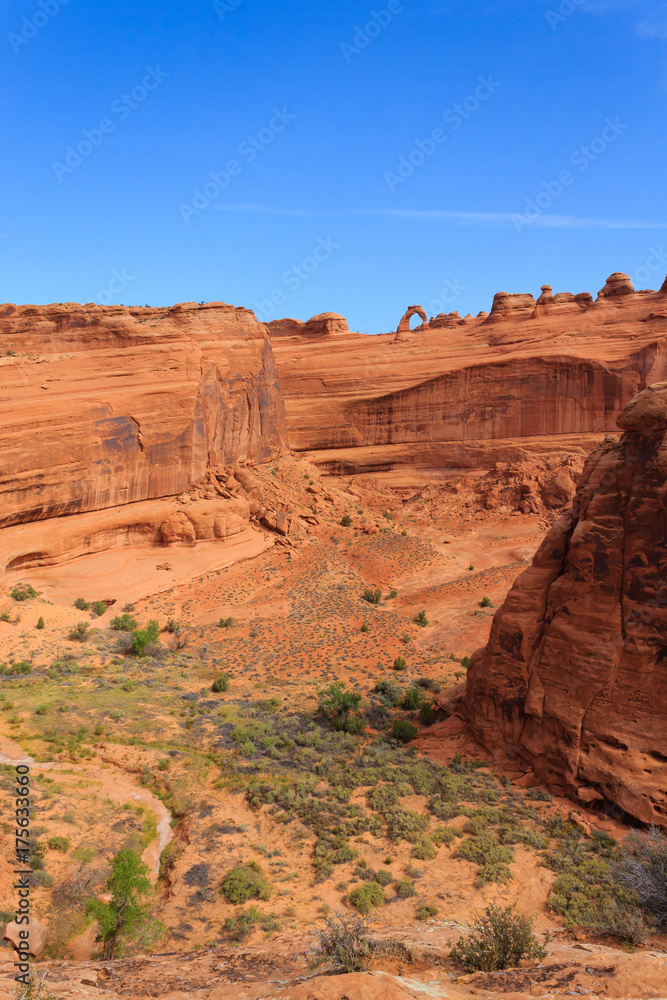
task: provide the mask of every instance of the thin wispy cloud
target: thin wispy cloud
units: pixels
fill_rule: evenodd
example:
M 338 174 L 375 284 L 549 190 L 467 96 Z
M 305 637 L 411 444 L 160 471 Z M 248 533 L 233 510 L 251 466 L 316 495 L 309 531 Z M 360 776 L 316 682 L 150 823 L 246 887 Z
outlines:
M 376 216 L 419 221 L 437 221 L 486 226 L 513 226 L 519 214 L 507 212 L 479 212 L 430 209 L 425 210 L 384 208 L 316 209 L 285 208 L 252 204 L 210 205 L 211 209 L 225 212 L 304 217 L 308 218 L 354 216 Z M 621 219 L 596 218 L 548 214 L 543 214 L 529 224 L 542 228 L 578 228 L 610 230 L 615 229 L 667 229 L 667 222 Z

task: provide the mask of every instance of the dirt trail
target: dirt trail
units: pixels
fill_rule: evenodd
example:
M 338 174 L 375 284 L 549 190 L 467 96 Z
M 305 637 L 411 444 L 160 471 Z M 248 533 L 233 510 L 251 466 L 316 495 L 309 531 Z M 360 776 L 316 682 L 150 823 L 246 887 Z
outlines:
M 115 769 L 108 771 L 89 765 L 85 766 L 54 762 L 37 762 L 16 743 L 0 734 L 0 764 L 16 765 L 27 764 L 33 774 L 37 772 L 58 772 L 62 778 L 72 775 L 82 776 L 100 786 L 100 791 L 111 800 L 120 804 L 130 801 L 134 801 L 142 805 L 155 816 L 157 835 L 145 849 L 141 857 L 149 868 L 154 883 L 158 879 L 160 854 L 172 839 L 171 814 L 161 800 L 148 790 L 137 785 L 124 774 Z

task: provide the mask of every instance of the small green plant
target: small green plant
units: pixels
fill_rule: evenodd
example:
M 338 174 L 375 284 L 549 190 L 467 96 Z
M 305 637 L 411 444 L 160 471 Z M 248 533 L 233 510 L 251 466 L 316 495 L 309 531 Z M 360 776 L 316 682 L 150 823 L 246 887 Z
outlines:
M 253 904 L 248 909 L 226 920 L 224 924 L 224 931 L 232 940 L 242 941 L 257 927 L 262 927 L 267 937 L 271 937 L 276 931 L 281 929 L 280 923 L 273 913 L 266 914 Z
M 177 635 L 181 631 L 181 626 L 179 621 L 174 619 L 169 619 L 165 625 L 165 629 L 168 633 Z
M 416 895 L 416 891 L 413 880 L 413 879 L 407 876 L 396 881 L 395 884 L 396 895 L 401 899 L 405 899 Z
M 481 601 L 480 603 L 480 607 L 484 608 L 493 607 L 493 605 L 489 597 L 485 596 L 484 596 Z
M 262 870 L 257 862 L 252 861 L 245 864 L 238 864 L 228 871 L 223 880 L 220 892 L 228 902 L 234 905 L 241 905 L 252 899 L 268 900 L 271 895 L 271 887 L 263 874 Z
M 19 583 L 10 591 L 10 595 L 15 602 L 23 602 L 36 597 L 40 594 L 29 584 L 23 583 Z
M 158 769 L 161 771 L 167 771 L 170 766 L 171 761 L 167 758 L 162 758 L 158 763 Z
M 436 720 L 436 712 L 431 704 L 422 704 L 419 713 L 420 721 L 426 726 L 430 726 L 434 724 Z
M 87 622 L 80 622 L 69 631 L 68 638 L 71 641 L 83 642 L 87 639 L 90 626 Z
M 374 589 L 366 588 L 362 596 L 365 601 L 373 605 L 379 605 L 382 596 L 380 588 Z
M 369 626 L 367 622 L 363 622 L 360 631 L 366 634 L 369 630 Z
M 459 941 L 450 953 L 450 959 L 458 965 L 470 972 L 477 971 L 490 972 L 518 966 L 522 960 L 541 961 L 546 955 L 545 950 L 541 947 L 532 931 L 534 919 L 515 912 L 514 904 L 504 908 L 492 903 L 485 909 L 484 914 L 473 922 L 469 935 Z
M 404 720 L 394 720 L 392 727 L 388 735 L 390 739 L 402 743 L 408 743 L 417 736 L 418 731 L 416 727 L 410 723 Z
M 382 887 L 374 880 L 370 880 L 352 890 L 348 896 L 348 900 L 363 916 L 367 916 L 373 908 L 384 905 L 386 900 Z
M 398 592 L 396 589 L 392 589 L 389 594 L 389 598 L 394 599 L 398 596 Z
M 461 665 L 465 668 L 469 667 L 470 663 L 470 657 L 466 655 L 466 656 L 463 657 L 461 661 Z
M 406 645 L 410 643 L 411 639 L 409 633 L 404 633 L 402 636 L 402 642 Z
M 158 622 L 154 620 L 150 620 L 144 630 L 135 630 L 132 634 L 132 650 L 136 655 L 141 656 L 145 654 L 147 647 L 157 641 L 160 631 Z
M 363 722 L 358 712 L 362 697 L 360 693 L 346 690 L 345 684 L 341 682 L 334 682 L 328 688 L 318 691 L 318 705 L 320 714 L 332 722 L 335 730 L 351 733 L 360 733 L 363 729 Z
M 3 612 L 0 616 L 0 621 L 7 622 L 11 621 L 10 620 L 10 616 L 8 612 Z
M 112 629 L 127 632 L 132 632 L 138 628 L 138 621 L 126 612 L 120 616 L 116 616 L 110 623 Z
M 425 609 L 415 615 L 413 619 L 414 622 L 421 627 L 426 627 L 430 624 L 427 618 Z
M 474 571 L 474 567 L 475 568 L 473 564 L 471 564 L 467 567 L 468 571 Z
M 403 657 L 399 656 L 395 658 L 393 665 L 393 670 L 401 672 L 406 670 L 407 666 L 406 660 Z
M 410 711 L 421 709 L 423 702 L 423 698 L 420 690 L 416 687 L 409 687 L 406 691 L 400 706 L 405 710 Z
M 229 689 L 230 683 L 230 679 L 229 675 L 225 673 L 215 679 L 211 687 L 212 692 L 217 693 L 225 692 Z
M 230 628 L 234 626 L 234 621 L 232 617 L 228 617 L 224 618 L 221 618 L 218 623 L 220 628 Z
M 39 631 L 45 628 L 45 624 L 44 619 L 42 616 L 40 616 L 37 623 L 36 627 Z
M 77 609 L 82 610 L 89 610 L 90 606 L 89 602 L 87 602 L 84 598 L 80 597 L 74 601 L 74 605 Z
M 340 522 L 342 526 L 347 527 L 351 526 L 352 522 L 352 519 L 350 515 L 346 514 L 342 517 L 341 522 Z
M 86 902 L 86 911 L 97 919 L 98 925 L 98 934 L 96 940 L 104 942 L 104 959 L 113 959 L 121 936 L 132 937 L 139 923 L 147 914 L 147 909 L 142 900 L 151 893 L 148 866 L 141 861 L 139 854 L 131 850 L 124 850 L 115 856 L 111 864 L 112 870 L 106 885 L 108 891 L 111 895 L 111 900 L 108 904 L 96 899 Z
M 70 837 L 62 836 L 53 836 L 48 841 L 48 846 L 50 850 L 60 851 L 64 853 L 68 851 L 71 845 Z
M 99 617 L 105 614 L 107 610 L 107 605 L 102 601 L 97 601 L 92 603 L 91 609 L 97 617 Z
M 439 911 L 435 906 L 427 904 L 423 904 L 416 909 L 416 920 L 423 921 L 435 917 Z

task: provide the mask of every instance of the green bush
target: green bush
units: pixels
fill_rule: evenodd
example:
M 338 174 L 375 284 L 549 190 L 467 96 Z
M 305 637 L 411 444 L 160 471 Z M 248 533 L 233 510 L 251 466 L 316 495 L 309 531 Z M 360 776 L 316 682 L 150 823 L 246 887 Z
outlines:
M 395 888 L 398 898 L 405 899 L 416 895 L 416 891 L 413 880 L 409 877 L 405 877 L 395 882 Z
M 611 878 L 625 890 L 635 895 L 642 905 L 651 915 L 660 929 L 667 928 L 667 836 L 653 825 L 647 832 L 632 831 L 624 841 L 619 862 L 612 865 Z
M 425 627 L 430 624 L 427 618 L 425 610 L 422 610 L 414 616 L 413 621 L 421 627 Z
M 82 610 L 89 610 L 90 606 L 89 602 L 87 602 L 84 598 L 80 597 L 74 601 L 74 605 L 77 609 Z
M 9 672 L 14 675 L 23 675 L 31 673 L 32 669 L 31 664 L 25 661 L 20 661 L 13 664 Z
M 371 880 L 352 890 L 348 896 L 348 900 L 361 914 L 365 916 L 369 914 L 373 908 L 384 905 L 386 901 L 384 893 L 381 886 L 374 880 Z
M 352 733 L 360 733 L 363 729 L 363 721 L 357 712 L 363 697 L 360 693 L 346 690 L 345 684 L 341 682 L 334 682 L 326 688 L 318 691 L 318 707 L 320 714 L 331 722 L 337 731 Z
M 394 720 L 392 727 L 388 735 L 390 739 L 403 743 L 408 743 L 417 736 L 418 731 L 416 727 L 410 723 L 404 720 Z
M 380 589 L 374 589 L 366 588 L 362 596 L 365 601 L 371 604 L 376 605 L 380 603 L 382 594 Z
M 230 628 L 234 626 L 234 621 L 232 617 L 227 617 L 219 619 L 219 627 L 224 628 Z
M 347 514 L 346 514 L 342 517 L 341 522 L 340 522 L 342 526 L 347 527 L 351 526 L 352 522 L 352 518 Z
M 400 704 L 402 697 L 401 687 L 393 681 L 386 679 L 382 679 L 375 683 L 374 691 L 382 696 L 383 703 L 390 707 L 395 707 Z
M 70 838 L 63 836 L 54 836 L 48 840 L 48 846 L 50 850 L 55 850 L 63 852 L 67 852 L 71 845 Z
M 461 832 L 457 827 L 442 826 L 435 829 L 431 834 L 432 841 L 439 846 L 443 845 L 450 846 L 457 838 L 461 836 Z
M 87 622 L 80 622 L 70 630 L 68 637 L 70 641 L 76 641 L 83 642 L 87 639 L 90 626 Z
M 420 720 L 424 725 L 429 726 L 433 725 L 436 720 L 436 712 L 431 704 L 422 704 L 419 714 Z
M 422 708 L 423 700 L 421 692 L 417 687 L 409 687 L 406 691 L 400 706 L 406 710 L 416 710 Z
M 475 920 L 467 937 L 460 940 L 450 953 L 450 959 L 469 972 L 478 971 L 490 972 L 517 966 L 524 960 L 539 961 L 546 957 L 546 952 L 538 943 L 532 931 L 534 919 L 516 913 L 514 904 L 503 908 L 492 903 L 485 909 L 484 914 Z
M 437 855 L 437 849 L 431 837 L 425 835 L 418 840 L 412 850 L 412 856 L 420 860 L 433 860 Z
M 393 876 L 390 871 L 384 870 L 377 871 L 374 876 L 374 879 L 380 886 L 385 887 L 393 882 Z
M 230 683 L 230 679 L 229 675 L 225 673 L 214 680 L 211 690 L 215 693 L 220 693 L 225 692 L 229 689 Z
M 369 631 L 369 626 L 367 622 L 363 622 L 361 626 L 361 627 L 360 631 L 366 633 Z
M 260 866 L 256 862 L 252 861 L 245 864 L 238 864 L 228 871 L 224 877 L 220 891 L 230 904 L 241 905 L 252 899 L 269 900 L 271 893 L 271 887 L 263 874 Z
M 110 624 L 111 629 L 128 632 L 134 632 L 138 627 L 138 621 L 129 614 L 125 613 L 120 616 L 113 618 Z
M 45 628 L 45 624 L 44 619 L 42 616 L 40 616 L 37 623 L 36 627 L 39 631 Z
M 227 936 L 236 941 L 244 941 L 256 927 L 260 927 L 268 937 L 282 928 L 274 914 L 266 914 L 253 905 L 246 910 L 226 920 L 224 924 L 224 930 Z
M 417 908 L 415 916 L 417 920 L 422 921 L 435 917 L 439 913 L 438 909 L 435 906 L 424 904 Z
M 97 617 L 104 615 L 107 610 L 107 605 L 102 601 L 96 601 L 91 605 L 91 609 Z
M 15 602 L 23 602 L 36 597 L 40 595 L 30 584 L 18 583 L 14 587 L 10 592 L 10 595 Z
M 463 841 L 454 855 L 479 865 L 478 886 L 482 886 L 488 882 L 506 882 L 511 880 L 512 876 L 508 864 L 515 858 L 511 848 L 500 844 L 497 837 L 491 831 L 482 828 L 478 834 Z
M 485 596 L 486 597 L 483 597 L 480 603 L 480 607 L 484 608 L 493 607 L 493 605 L 489 597 Z
M 407 666 L 406 660 L 403 657 L 399 656 L 395 658 L 393 665 L 393 670 L 401 672 L 406 670 Z
M 373 943 L 369 940 L 367 920 L 338 913 L 325 918 L 325 929 L 318 931 L 319 944 L 308 956 L 309 964 L 313 970 L 325 965 L 330 965 L 335 969 L 343 968 L 348 973 L 361 972 L 369 968 L 373 952 Z
M 132 649 L 134 653 L 140 656 L 144 655 L 148 646 L 156 642 L 158 638 L 160 629 L 157 621 L 150 620 L 145 629 L 137 630 L 132 633 Z

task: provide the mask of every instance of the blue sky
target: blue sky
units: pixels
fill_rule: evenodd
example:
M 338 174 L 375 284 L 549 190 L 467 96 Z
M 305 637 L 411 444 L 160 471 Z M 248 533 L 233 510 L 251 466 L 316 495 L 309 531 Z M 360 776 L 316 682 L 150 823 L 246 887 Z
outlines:
M 659 287 L 667 272 L 667 207 L 665 200 L 667 80 L 667 15 L 664 4 L 646 0 L 461 0 L 358 0 L 271 2 L 264 0 L 116 0 L 3 0 L 0 9 L 3 145 L 0 215 L 0 300 L 19 302 L 89 301 L 159 305 L 188 300 L 220 300 L 256 309 L 262 320 L 335 311 L 347 315 L 351 328 L 373 333 L 394 328 L 407 305 L 421 302 L 429 313 L 457 309 L 463 314 L 489 308 L 494 291 L 534 292 L 547 282 L 557 291 L 597 291 L 612 270 L 629 271 L 641 287 Z

